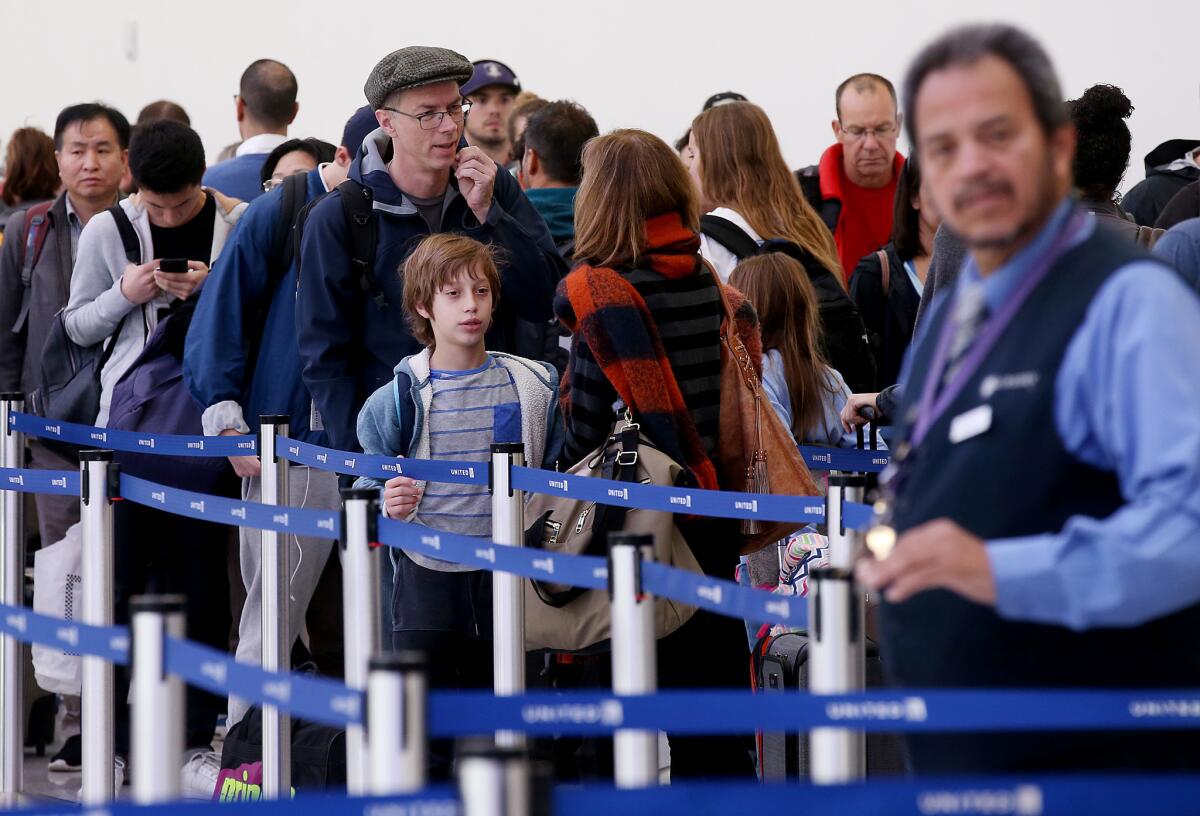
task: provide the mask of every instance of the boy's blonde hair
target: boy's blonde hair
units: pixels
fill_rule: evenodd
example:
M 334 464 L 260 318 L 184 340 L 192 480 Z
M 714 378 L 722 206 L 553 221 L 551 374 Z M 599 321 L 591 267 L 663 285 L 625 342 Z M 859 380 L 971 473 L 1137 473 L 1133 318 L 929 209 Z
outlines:
M 434 337 L 430 320 L 419 313 L 418 307 L 430 313 L 435 295 L 465 271 L 472 279 L 485 281 L 491 287 L 493 316 L 498 305 L 500 293 L 500 278 L 492 249 L 467 236 L 450 233 L 438 233 L 423 239 L 403 263 L 400 272 L 404 286 L 403 306 L 405 315 L 415 339 L 427 347 L 434 347 Z

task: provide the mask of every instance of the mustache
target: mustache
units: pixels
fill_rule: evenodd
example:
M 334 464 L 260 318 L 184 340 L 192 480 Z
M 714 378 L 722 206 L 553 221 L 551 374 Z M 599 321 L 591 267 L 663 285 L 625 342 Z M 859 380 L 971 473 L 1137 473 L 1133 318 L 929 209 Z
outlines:
M 963 189 L 956 193 L 953 199 L 953 205 L 955 209 L 960 209 L 974 198 L 984 195 L 1004 195 L 1011 196 L 1015 193 L 1011 184 L 1003 180 L 992 180 L 988 179 L 973 182 Z

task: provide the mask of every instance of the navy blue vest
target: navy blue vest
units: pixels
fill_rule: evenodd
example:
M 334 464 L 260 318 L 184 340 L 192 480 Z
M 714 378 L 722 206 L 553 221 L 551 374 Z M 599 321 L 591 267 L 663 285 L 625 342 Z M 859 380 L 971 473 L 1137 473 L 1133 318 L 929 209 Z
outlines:
M 958 397 L 934 424 L 906 464 L 893 515 L 898 532 L 937 518 L 948 518 L 974 534 L 988 540 L 1060 531 L 1070 516 L 1107 517 L 1124 504 L 1115 474 L 1084 464 L 1062 446 L 1054 419 L 1054 386 L 1067 348 L 1098 291 L 1122 265 L 1148 256 L 1125 239 L 1096 228 L 1088 238 L 1066 252 L 1034 290 Z M 1062 627 L 1002 620 L 993 610 L 937 589 L 882 609 L 883 648 L 893 681 L 908 687 L 1187 686 L 1200 685 L 1200 605 L 1138 627 L 1075 632 Z M 999 770 L 1072 767 L 1067 755 L 1085 756 L 1117 735 L 1089 735 L 1081 742 L 1056 735 L 926 737 L 910 741 L 915 766 L 922 771 Z M 941 308 L 928 328 L 927 340 L 916 351 L 901 413 L 906 437 L 949 308 Z M 991 427 L 985 432 L 955 445 L 948 440 L 952 419 L 986 403 L 993 406 Z

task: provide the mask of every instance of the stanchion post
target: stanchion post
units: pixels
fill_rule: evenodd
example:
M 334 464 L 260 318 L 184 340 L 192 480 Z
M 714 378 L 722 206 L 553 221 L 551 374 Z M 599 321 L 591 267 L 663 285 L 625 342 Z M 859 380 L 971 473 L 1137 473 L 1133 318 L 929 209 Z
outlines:
M 114 525 L 113 502 L 118 496 L 118 469 L 111 450 L 86 450 L 79 453 L 81 472 L 82 582 L 82 623 L 97 626 L 112 626 L 114 602 L 113 585 L 114 545 Z M 101 805 L 114 799 L 114 667 L 102 657 L 84 655 L 82 659 L 81 731 L 82 741 L 82 778 L 81 803 L 85 805 Z
M 809 649 L 809 691 L 814 694 L 842 694 L 861 690 L 860 665 L 855 655 L 862 647 L 861 595 L 855 584 L 852 570 L 836 567 L 823 567 L 810 570 L 809 597 L 809 618 L 811 623 Z M 865 778 L 865 738 L 862 733 L 838 728 L 816 728 L 809 733 L 811 782 L 818 784 L 841 784 Z
M 185 598 L 180 595 L 138 596 L 131 599 L 132 668 L 131 755 L 133 801 L 143 805 L 170 803 L 179 799 L 181 790 L 180 761 L 184 748 L 184 683 L 180 677 L 166 673 L 166 642 L 168 637 L 180 639 L 185 636 Z
M 617 695 L 644 695 L 656 692 L 657 676 L 654 598 L 643 589 L 641 563 L 653 560 L 654 546 L 653 537 L 645 534 L 611 533 L 609 537 L 609 557 L 608 570 L 610 594 L 613 693 Z M 656 786 L 658 782 L 658 734 L 653 731 L 617 730 L 614 735 L 614 764 L 616 785 L 621 788 L 640 788 Z
M 23 645 L 14 636 L 0 636 L 0 722 L 5 723 L 0 739 L 0 795 L 16 795 L 23 787 L 24 718 L 23 713 Z M 23 516 L 23 495 L 15 491 L 1 491 L 0 500 L 0 603 L 13 607 L 22 606 L 24 601 L 23 583 L 25 555 Z M 21 468 L 24 464 L 24 435 L 12 428 L 9 417 L 23 410 L 23 395 L 19 392 L 3 392 L 0 398 L 0 468 Z
M 424 789 L 426 782 L 427 722 L 427 660 L 423 653 L 409 652 L 382 653 L 370 660 L 367 700 L 366 727 L 369 758 L 369 795 L 384 796 L 417 793 Z
M 457 752 L 458 783 L 463 816 L 530 816 L 534 810 L 534 794 L 529 761 L 521 749 L 493 744 L 488 741 L 471 740 L 460 745 Z
M 286 535 L 273 530 L 261 530 L 261 637 L 262 667 L 269 671 L 285 673 L 290 670 L 290 652 L 292 640 L 289 622 L 290 590 L 290 561 Z M 263 797 L 267 799 L 290 798 L 290 783 L 291 725 L 289 716 L 274 705 L 264 705 L 262 711 Z M 260 417 L 258 448 L 261 464 L 261 499 L 263 504 L 282 506 L 289 502 L 288 461 L 278 454 L 279 440 L 288 437 L 289 418 L 285 416 L 265 415 Z
M 493 572 L 493 617 L 494 691 L 497 696 L 521 695 L 525 690 L 525 649 L 524 578 L 509 573 Z M 497 545 L 519 547 L 524 545 L 524 500 L 523 491 L 512 489 L 512 468 L 524 466 L 524 445 L 520 443 L 502 443 L 491 445 L 490 483 L 492 494 L 492 522 L 493 540 Z M 499 745 L 518 746 L 525 744 L 523 735 L 516 732 L 498 732 L 495 739 Z
M 380 624 L 380 590 L 378 533 L 378 491 L 373 489 L 343 489 L 341 493 L 343 504 L 341 554 L 343 578 L 344 662 L 345 681 L 349 688 L 362 691 L 367 689 L 371 657 L 381 651 Z M 366 728 L 353 725 L 346 728 L 347 764 L 347 791 L 352 796 L 365 796 L 369 789 Z

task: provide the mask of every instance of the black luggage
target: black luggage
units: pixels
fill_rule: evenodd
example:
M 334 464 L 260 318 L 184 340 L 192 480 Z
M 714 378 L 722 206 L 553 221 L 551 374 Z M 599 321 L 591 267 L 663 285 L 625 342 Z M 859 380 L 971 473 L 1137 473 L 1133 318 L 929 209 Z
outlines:
M 785 633 L 775 636 L 764 636 L 756 645 L 753 656 L 753 672 L 755 691 L 762 693 L 775 693 L 787 690 L 808 691 L 808 635 L 799 633 Z M 763 781 L 805 778 L 810 774 L 807 734 L 772 732 L 760 732 L 757 736 L 759 775 Z M 869 733 L 867 737 L 867 773 L 870 777 L 901 775 L 906 769 L 902 738 L 896 734 Z M 880 688 L 885 685 L 882 660 L 876 644 L 868 639 L 866 647 L 866 688 Z
M 291 728 L 291 784 L 296 791 L 314 791 L 345 788 L 347 779 L 346 760 L 346 739 L 344 730 L 293 717 Z M 223 770 L 234 770 L 244 766 L 262 762 L 262 711 L 256 706 L 249 709 L 245 716 L 227 732 L 220 762 Z

